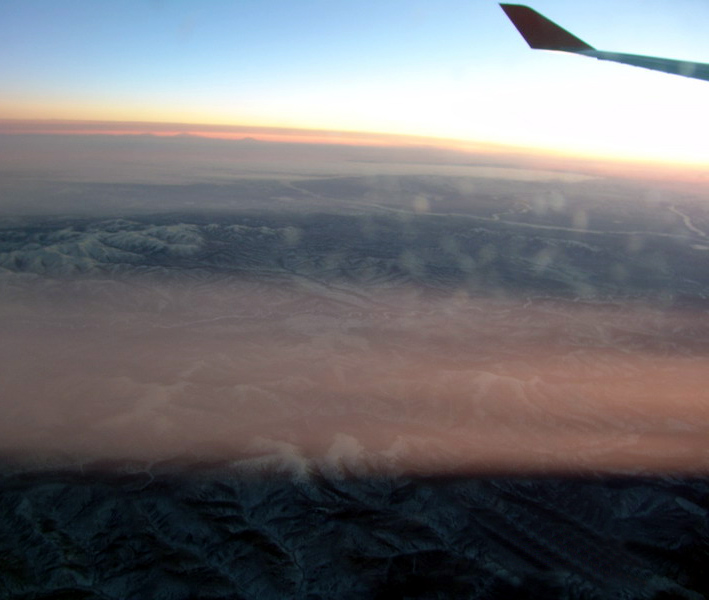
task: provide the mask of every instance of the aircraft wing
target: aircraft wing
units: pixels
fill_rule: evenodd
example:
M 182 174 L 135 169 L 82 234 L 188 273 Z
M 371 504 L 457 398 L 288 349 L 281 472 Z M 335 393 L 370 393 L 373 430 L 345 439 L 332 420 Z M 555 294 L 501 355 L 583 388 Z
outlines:
M 537 12 L 527 6 L 514 4 L 499 4 L 525 40 L 532 49 L 539 49 L 563 51 L 604 60 L 616 62 L 688 77 L 709 81 L 709 64 L 684 61 L 662 58 L 597 50 Z

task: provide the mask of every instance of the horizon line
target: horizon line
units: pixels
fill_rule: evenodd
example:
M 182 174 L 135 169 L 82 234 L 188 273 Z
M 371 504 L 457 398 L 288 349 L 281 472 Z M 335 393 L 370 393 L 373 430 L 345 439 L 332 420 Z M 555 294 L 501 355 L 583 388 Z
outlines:
M 0 134 L 29 134 L 33 135 L 52 134 L 83 135 L 151 135 L 157 137 L 199 137 L 213 139 L 238 140 L 248 138 L 266 141 L 305 143 L 328 143 L 344 145 L 411 146 L 424 146 L 473 151 L 484 149 L 488 151 L 497 149 L 503 151 L 533 151 L 534 149 L 483 141 L 469 141 L 452 138 L 381 132 L 324 129 L 257 125 L 136 121 L 53 119 L 24 119 L 0 118 Z
M 663 179 L 669 176 L 705 180 L 705 167 L 699 164 L 637 157 L 600 155 L 589 153 L 571 152 L 558 149 L 517 145 L 481 140 L 470 140 L 385 132 L 375 132 L 253 125 L 140 121 L 0 118 L 0 135 L 119 136 L 243 141 L 249 139 L 254 141 L 297 144 L 392 148 L 426 148 L 473 154 L 483 153 L 525 160 L 539 161 L 543 164 L 524 165 L 528 168 L 549 168 L 549 162 L 563 163 L 568 170 L 580 170 L 597 174 Z M 698 168 L 704 172 L 697 173 Z

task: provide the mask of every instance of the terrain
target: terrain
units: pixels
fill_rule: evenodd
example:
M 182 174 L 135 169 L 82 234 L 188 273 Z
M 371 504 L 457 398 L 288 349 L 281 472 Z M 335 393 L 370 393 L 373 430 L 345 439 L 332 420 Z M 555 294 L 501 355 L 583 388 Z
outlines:
M 604 178 L 488 165 L 481 167 L 391 168 L 388 174 L 359 174 L 360 162 L 316 175 L 288 164 L 286 173 L 204 181 L 90 181 L 83 177 L 12 173 L 4 178 L 0 242 L 0 598 L 702 598 L 709 592 L 702 570 L 709 556 L 708 496 L 709 210 L 701 195 Z

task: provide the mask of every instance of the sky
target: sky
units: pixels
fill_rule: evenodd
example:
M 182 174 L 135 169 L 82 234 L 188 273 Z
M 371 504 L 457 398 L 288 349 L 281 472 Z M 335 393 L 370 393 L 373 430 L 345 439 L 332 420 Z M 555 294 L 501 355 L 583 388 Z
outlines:
M 379 133 L 448 139 L 466 143 L 488 143 L 548 149 L 562 153 L 698 164 L 709 164 L 709 83 L 570 55 L 530 50 L 495 2 L 484 0 L 363 0 L 356 2 L 272 0 L 126 0 L 120 3 L 79 0 L 4 0 L 0 5 L 0 119 L 116 122 L 110 129 L 120 131 L 119 122 L 143 123 L 138 129 L 150 132 L 152 123 L 190 124 L 190 131 L 200 132 L 198 125 L 217 125 Z M 705 0 L 533 0 L 532 6 L 598 49 L 709 62 L 709 3 Z

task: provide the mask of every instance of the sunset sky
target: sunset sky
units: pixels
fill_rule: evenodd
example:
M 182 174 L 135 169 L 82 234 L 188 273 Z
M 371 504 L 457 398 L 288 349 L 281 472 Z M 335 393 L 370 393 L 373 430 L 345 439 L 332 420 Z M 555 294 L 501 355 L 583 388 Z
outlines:
M 202 2 L 131 0 L 119 3 L 81 0 L 6 0 L 0 6 L 0 119 L 92 121 L 195 124 L 237 126 L 257 128 L 249 134 L 258 138 L 258 127 L 297 128 L 410 135 L 550 149 L 567 153 L 705 164 L 709 162 L 709 83 L 563 54 L 529 50 L 496 2 L 484 0 L 400 0 L 344 2 L 317 0 L 206 0 Z M 536 0 L 530 5 L 597 48 L 709 63 L 709 4 L 704 0 L 599 0 L 595 2 Z M 150 132 L 152 125 L 140 125 L 139 131 Z M 114 131 L 135 130 L 115 124 Z

